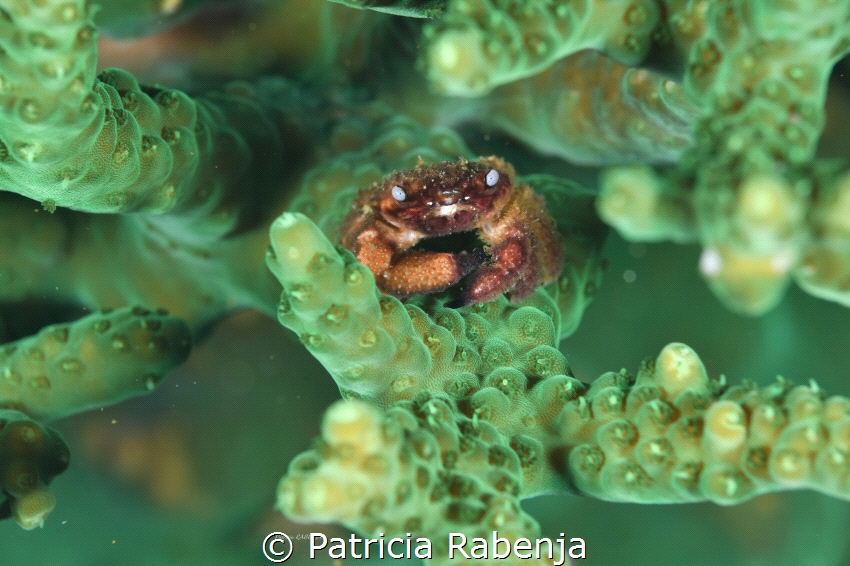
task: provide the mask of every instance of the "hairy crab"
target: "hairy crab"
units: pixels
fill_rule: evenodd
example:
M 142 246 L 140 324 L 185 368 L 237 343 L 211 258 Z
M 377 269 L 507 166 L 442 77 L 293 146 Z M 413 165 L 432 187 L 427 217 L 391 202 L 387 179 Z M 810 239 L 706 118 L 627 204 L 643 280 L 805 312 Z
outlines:
M 384 293 L 401 298 L 441 292 L 457 285 L 457 304 L 463 305 L 487 302 L 505 293 L 512 302 L 519 302 L 540 285 L 556 280 L 563 265 L 564 253 L 562 239 L 542 197 L 525 184 L 517 181 L 513 167 L 499 157 L 483 157 L 476 162 L 463 159 L 426 164 L 421 162 L 414 169 L 391 174 L 381 181 L 359 191 L 342 225 L 340 242 L 374 273 L 378 287 Z

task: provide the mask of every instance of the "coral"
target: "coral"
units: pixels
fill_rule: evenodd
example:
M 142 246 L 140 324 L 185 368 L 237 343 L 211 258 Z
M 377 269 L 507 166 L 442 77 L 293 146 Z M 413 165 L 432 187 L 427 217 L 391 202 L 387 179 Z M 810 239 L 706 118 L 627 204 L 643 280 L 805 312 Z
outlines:
M 638 160 L 650 163 L 665 163 L 676 160 L 692 141 L 691 126 L 700 109 L 687 98 L 682 85 L 657 72 L 642 68 L 633 68 L 608 58 L 596 51 L 586 50 L 561 59 L 535 75 L 502 85 L 488 99 L 494 125 L 543 152 L 554 154 L 575 163 L 606 164 Z
M 142 89 L 132 76 L 119 70 L 106 71 L 95 79 L 96 35 L 84 4 L 80 2 L 33 8 L 16 5 L 2 25 L 30 31 L 22 34 L 4 33 L 2 44 L 4 51 L 4 89 L 1 98 L 6 124 L 0 151 L 3 155 L 0 177 L 4 186 L 15 186 L 15 192 L 38 201 L 49 211 L 62 207 L 89 212 L 116 213 L 132 211 L 159 214 L 170 211 L 204 218 L 204 224 L 196 226 L 196 239 L 219 236 L 239 225 L 239 200 L 258 195 L 237 190 L 252 183 L 252 176 L 266 173 L 246 146 L 252 143 L 268 147 L 268 156 L 281 156 L 279 133 L 273 128 L 274 120 L 243 95 L 222 96 L 217 103 L 199 104 L 177 90 Z M 212 162 L 232 174 L 228 183 L 223 175 L 214 182 L 207 177 Z M 229 119 L 252 122 L 251 130 L 243 129 L 236 140 Z M 246 202 L 242 214 L 251 213 L 251 202 Z
M 383 408 L 400 399 L 410 399 L 419 391 L 440 392 L 451 385 L 463 389 L 470 374 L 497 368 L 506 360 L 511 360 L 517 371 L 544 376 L 563 366 L 555 347 L 560 337 L 561 306 L 546 293 L 537 293 L 516 305 L 509 304 L 504 297 L 471 308 L 469 319 L 464 321 L 456 309 L 423 304 L 439 323 L 432 322 L 426 311 L 414 304 L 403 305 L 398 299 L 377 294 L 373 274 L 346 251 L 341 257 L 313 223 L 300 213 L 285 213 L 271 227 L 272 246 L 267 258 L 270 269 L 282 282 L 284 290 L 278 310 L 279 321 L 297 333 L 304 344 L 325 366 L 340 386 L 344 397 L 367 398 Z
M 497 530 L 500 537 L 512 542 L 524 537 L 533 537 L 540 532 L 533 519 L 520 508 L 516 495 L 537 475 L 541 474 L 543 465 L 538 443 L 529 438 L 520 436 L 509 439 L 487 422 L 456 418 L 457 409 L 452 400 L 419 396 L 416 400 L 397 403 L 384 414 L 365 403 L 340 401 L 326 412 L 323 423 L 323 446 L 295 459 L 279 489 L 279 507 L 288 516 L 301 520 L 341 521 L 372 537 L 384 532 L 393 535 L 409 532 L 432 541 L 430 552 L 434 564 L 449 564 L 448 534 L 461 531 L 469 538 L 486 538 Z M 506 564 L 546 564 L 546 561 L 508 560 Z
M 446 0 L 403 0 L 399 1 L 393 0 L 334 0 L 354 8 L 366 8 L 388 13 L 406 16 L 433 18 L 440 16 L 444 12 Z
M 814 160 L 816 144 L 823 125 L 827 81 L 833 64 L 849 50 L 846 22 L 850 17 L 850 6 L 843 2 L 827 3 L 787 2 L 778 7 L 772 3 L 755 1 L 739 6 L 732 2 L 714 3 L 704 11 L 700 37 L 689 44 L 683 83 L 687 96 L 701 107 L 702 115 L 693 125 L 693 142 L 676 165 L 657 178 L 644 169 L 635 176 L 632 169 L 612 172 L 601 185 L 600 214 L 631 239 L 699 239 L 704 249 L 699 267 L 714 291 L 729 308 L 748 314 L 760 314 L 775 306 L 793 277 L 809 292 L 847 304 L 846 279 L 835 273 L 846 270 L 847 255 L 841 255 L 835 232 L 818 224 L 823 210 L 834 206 L 833 195 L 840 193 L 841 180 L 832 167 Z
M 0 409 L 0 495 L 4 496 L 0 506 L 0 518 L 11 516 L 26 530 L 42 526 L 46 515 L 55 507 L 55 498 L 47 486 L 55 476 L 61 473 L 68 467 L 70 455 L 67 445 L 56 431 L 38 424 L 24 414 L 14 410 Z
M 72 323 L 47 326 L 36 335 L 4 344 L 0 350 L 0 405 L 19 410 L 39 419 L 52 419 L 110 404 L 152 391 L 170 371 L 187 359 L 192 339 L 184 322 L 163 312 L 154 313 L 139 307 L 126 307 L 109 313 L 89 315 Z
M 29 528 L 41 524 L 56 501 L 46 484 L 67 465 L 68 451 L 56 432 L 40 423 L 91 408 L 81 442 L 77 418 L 53 425 L 111 474 L 142 486 L 137 493 L 176 515 L 134 517 L 117 497 L 93 512 L 116 542 L 167 540 L 163 545 L 139 544 L 141 562 L 179 562 L 204 545 L 196 563 L 241 563 L 267 532 L 298 529 L 291 521 L 339 521 L 368 537 L 432 537 L 437 563 L 451 550 L 450 532 L 483 539 L 497 530 L 514 549 L 555 529 L 531 497 L 549 493 L 586 495 L 557 503 L 579 532 L 611 520 L 604 502 L 738 504 L 760 494 L 803 488 L 847 499 L 848 404 L 846 397 L 826 397 L 819 387 L 710 380 L 701 359 L 755 379 L 783 364 L 838 389 L 845 360 L 843 308 L 783 292 L 793 278 L 811 295 L 849 305 L 848 181 L 843 168 L 820 157 L 823 126 L 841 123 L 846 108 L 829 121 L 824 107 L 833 66 L 850 49 L 848 0 L 640 0 L 632 1 L 444 0 L 253 3 L 116 1 L 100 9 L 85 0 L 0 0 L 0 331 L 0 420 L 0 512 Z M 408 171 L 433 171 L 492 153 L 482 180 L 508 162 L 517 164 L 516 184 L 536 192 L 511 210 L 525 219 L 511 228 L 524 243 L 560 240 L 564 250 L 536 264 L 544 277 L 522 276 L 459 308 L 450 296 L 406 292 L 439 288 L 411 269 L 399 298 L 384 295 L 369 268 L 332 242 L 348 243 L 344 218 L 359 190 L 388 179 L 390 192 Z M 697 536 L 763 564 L 801 541 L 803 529 L 825 524 L 841 532 L 847 510 L 807 492 L 795 500 L 832 509 L 808 522 L 787 496 L 765 496 L 736 512 L 701 506 Z M 700 270 L 724 305 L 759 318 L 744 322 L 716 307 L 670 250 L 609 239 L 600 217 L 635 243 L 666 240 L 701 243 Z M 593 552 L 633 554 L 629 535 L 659 541 L 678 512 L 627 508 L 628 526 Z M 277 492 L 281 514 L 270 512 L 271 475 L 277 476 L 321 409 L 330 378 L 345 399 L 329 407 L 316 444 L 293 461 Z M 97 499 L 83 465 L 50 488 L 85 495 L 61 510 L 71 517 Z M 145 35 L 182 22 L 184 26 L 135 44 L 103 40 L 101 54 L 127 69 L 98 69 L 98 24 L 113 36 Z M 148 391 L 186 358 L 191 340 L 202 350 L 156 394 L 112 407 L 117 401 Z M 49 550 L 18 534 L 11 563 L 34 563 Z M 615 266 L 592 324 L 578 325 L 589 302 L 598 295 L 606 255 Z M 823 563 L 846 563 L 844 536 L 836 535 L 818 551 Z M 661 353 L 632 373 L 605 369 L 638 364 L 620 355 L 626 347 Z M 305 347 L 292 343 L 256 321 L 275 313 Z M 713 562 L 688 540 L 672 562 Z M 192 514 L 206 522 L 193 536 L 172 527 Z M 107 553 L 78 561 L 122 563 L 128 558 Z M 472 269 L 494 267 L 472 253 Z M 535 230 L 544 203 L 552 218 Z M 69 530 L 88 522 L 63 520 Z
M 496 86 L 540 72 L 558 59 L 584 49 L 597 49 L 614 59 L 629 64 L 638 63 L 645 57 L 652 44 L 651 35 L 658 22 L 661 10 L 653 0 L 582 0 L 568 4 L 536 2 L 492 2 L 488 0 L 458 0 L 449 3 L 444 17 L 425 28 L 426 48 L 423 56 L 430 81 L 440 90 L 453 95 L 480 96 Z
M 0 508 L 0 517 L 12 515 L 23 528 L 30 529 L 41 525 L 56 503 L 54 496 L 46 487 L 53 477 L 65 470 L 69 461 L 68 447 L 56 431 L 39 424 L 30 418 L 54 419 L 152 392 L 168 372 L 187 359 L 191 342 L 189 331 L 184 322 L 161 312 L 154 313 L 138 307 L 127 307 L 110 313 L 89 315 L 72 323 L 47 326 L 36 335 L 4 344 L 0 349 L 0 419 L 0 491 L 6 495 L 6 502 Z
M 27 261 L 1 266 L 13 285 L 0 289 L 0 298 L 16 300 L 42 285 L 56 301 L 82 301 L 95 308 L 129 304 L 167 308 L 199 329 L 238 303 L 272 311 L 276 291 L 273 280 L 261 270 L 263 241 L 250 228 L 264 219 L 270 199 L 284 200 L 266 180 L 273 177 L 285 184 L 287 175 L 279 175 L 285 153 L 294 158 L 302 154 L 301 136 L 309 137 L 298 93 L 285 82 L 271 80 L 256 87 L 234 83 L 227 92 L 196 100 L 179 91 L 140 86 L 130 74 L 113 68 L 95 76 L 97 35 L 84 1 L 33 6 L 23 1 L 4 5 L 3 33 L 2 110 L 7 125 L 0 140 L 0 186 L 40 202 L 48 213 L 63 208 L 100 215 L 78 215 L 62 209 L 62 220 L 36 215 L 15 200 L 10 206 L 24 209 L 8 213 L 12 221 L 33 224 L 47 253 Z M 119 262 L 125 262 L 126 285 L 95 273 L 107 266 L 114 273 Z M 239 268 L 233 258 L 255 255 L 254 268 Z M 5 223 L 14 252 L 20 235 Z M 149 276 L 171 262 L 168 278 Z M 289 149 L 282 148 L 281 129 L 286 130 Z M 10 33 L 17 28 L 28 33 Z
M 280 322 L 292 329 L 335 378 L 345 398 L 365 400 L 386 410 L 384 416 L 367 405 L 353 402 L 336 405 L 325 416 L 322 445 L 294 460 L 279 489 L 279 506 L 288 515 L 311 521 L 337 520 L 372 537 L 384 532 L 397 537 L 408 531 L 433 540 L 443 540 L 459 524 L 472 524 L 472 533 L 504 529 L 510 537 L 533 536 L 537 529 L 519 507 L 519 499 L 554 490 L 579 493 L 607 500 L 648 503 L 701 501 L 732 505 L 769 491 L 806 487 L 847 499 L 850 468 L 850 398 L 825 398 L 817 385 L 793 387 L 783 379 L 761 390 L 751 383 L 731 387 L 723 379 L 711 382 L 698 355 L 684 344 L 670 344 L 632 376 L 626 372 L 607 372 L 588 386 L 572 377 L 564 356 L 554 348 L 558 334 L 556 311 L 543 290 L 518 308 L 499 302 L 459 309 L 405 307 L 393 298 L 381 297 L 369 272 L 346 253 L 336 253 L 327 239 L 303 216 L 286 213 L 272 225 L 269 265 L 284 286 L 279 313 Z
M 713 290 L 730 309 L 755 316 L 774 308 L 793 278 L 810 293 L 847 304 L 848 272 L 844 239 L 817 220 L 833 207 L 842 182 L 834 167 L 814 158 L 816 146 L 823 125 L 826 88 L 832 67 L 850 48 L 846 25 L 850 12 L 846 2 L 785 2 L 780 6 L 761 0 L 702 3 L 681 1 L 547 4 L 531 2 L 498 3 L 459 0 L 449 3 L 444 19 L 426 26 L 427 48 L 423 60 L 433 86 L 454 95 L 481 96 L 499 86 L 483 103 L 492 107 L 495 125 L 540 149 L 581 163 L 610 164 L 639 160 L 640 165 L 670 163 L 656 176 L 632 165 L 610 172 L 601 185 L 600 214 L 623 234 L 634 241 L 700 241 L 705 251 L 699 267 Z

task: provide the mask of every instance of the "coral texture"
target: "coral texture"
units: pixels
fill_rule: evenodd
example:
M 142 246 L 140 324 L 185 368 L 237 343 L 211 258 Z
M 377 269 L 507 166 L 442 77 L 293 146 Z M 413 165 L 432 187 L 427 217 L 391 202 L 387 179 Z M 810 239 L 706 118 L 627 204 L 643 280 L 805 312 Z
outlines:
M 11 516 L 24 528 L 29 530 L 42 525 L 46 516 L 55 507 L 56 499 L 47 486 L 56 475 L 61 473 L 68 467 L 70 456 L 68 448 L 60 435 L 52 429 L 42 426 L 18 411 L 0 409 L 0 495 L 4 496 L 0 504 L 0 518 Z
M 710 379 L 701 359 L 677 334 L 685 334 L 710 365 L 702 342 L 722 342 L 722 354 L 745 362 L 745 376 L 774 360 L 838 376 L 845 351 L 824 345 L 846 334 L 846 323 L 813 336 L 800 322 L 850 306 L 850 181 L 841 166 L 824 158 L 830 126 L 825 102 L 831 88 L 838 108 L 845 85 L 833 69 L 850 50 L 850 0 L 571 0 L 356 0 L 266 3 L 117 1 L 103 6 L 84 0 L 0 0 L 0 460 L 0 513 L 28 529 L 44 524 L 62 484 L 46 485 L 69 464 L 69 451 L 58 432 L 40 422 L 99 408 L 85 426 L 71 419 L 53 425 L 113 474 L 141 483 L 157 504 L 218 521 L 208 529 L 216 541 L 247 540 L 258 559 L 257 533 L 296 528 L 293 522 L 339 522 L 367 537 L 428 537 L 435 564 L 448 562 L 452 533 L 480 539 L 498 531 L 514 549 L 553 530 L 522 500 L 554 492 L 613 502 L 738 504 L 762 494 L 801 488 L 850 500 L 850 399 L 826 396 L 819 386 Z M 635 297 L 623 286 L 600 307 L 597 338 L 568 357 L 560 349 L 598 293 L 611 248 L 636 261 L 659 240 L 700 244 L 699 270 L 720 302 L 681 282 L 684 269 L 665 257 L 654 271 L 622 268 L 623 282 L 658 277 L 648 295 Z M 316 444 L 293 460 L 277 491 L 277 512 L 270 512 L 272 484 L 252 481 L 251 469 L 281 471 L 270 437 L 303 451 L 305 423 L 284 431 L 276 422 L 311 404 L 308 393 L 272 394 L 260 362 L 275 366 L 274 380 L 296 385 L 335 383 L 343 399 L 327 408 Z M 238 353 L 211 352 L 218 320 L 248 308 L 277 318 L 298 340 Z M 207 351 L 188 361 L 194 376 L 150 396 L 144 410 L 108 406 L 151 391 L 188 357 L 192 342 Z M 758 318 L 746 322 L 770 344 L 748 359 L 721 307 Z M 656 353 L 634 372 L 610 370 L 616 347 L 633 340 Z M 458 215 L 457 186 L 474 188 L 484 214 L 471 220 Z M 399 234 L 385 229 L 400 218 L 374 209 L 410 198 L 416 205 Z M 98 27 L 115 36 L 151 35 L 185 20 L 187 25 L 132 45 L 99 40 Z M 605 248 L 606 223 L 635 245 Z M 661 334 L 654 321 L 674 298 L 678 312 Z M 98 70 L 98 46 L 127 68 Z M 472 292 L 459 300 L 444 288 L 471 282 Z M 734 524 L 715 518 L 726 538 L 741 540 Z M 572 366 L 581 357 L 607 360 L 581 372 Z M 784 292 L 791 281 L 824 303 Z M 294 362 L 305 348 L 325 369 Z M 844 537 L 838 541 L 825 563 L 841 563 Z M 485 564 L 528 564 L 518 559 L 479 558 Z M 144 563 L 180 562 L 171 555 L 139 558 Z M 143 521 L 146 544 L 161 521 Z M 606 546 L 628 548 L 626 529 Z M 714 315 L 692 316 L 696 302 Z M 205 546 L 200 536 L 180 550 Z M 770 562 L 767 551 L 748 562 Z
M 584 49 L 594 48 L 614 59 L 629 64 L 639 63 L 646 55 L 651 45 L 651 34 L 657 24 L 661 10 L 657 3 L 650 0 L 580 0 L 569 4 L 528 2 L 491 2 L 487 0 L 458 0 L 449 3 L 444 17 L 427 27 L 425 33 L 428 43 L 424 56 L 431 80 L 447 93 L 459 95 L 481 95 L 494 86 L 507 83 L 542 71 L 557 59 Z
M 704 249 L 699 268 L 717 295 L 731 308 L 747 314 L 761 314 L 776 305 L 790 280 L 795 279 L 810 293 L 848 304 L 846 268 L 846 244 L 833 220 L 825 220 L 824 210 L 834 211 L 843 191 L 843 176 L 813 158 L 824 119 L 824 101 L 831 68 L 850 48 L 847 30 L 850 8 L 845 2 L 752 2 L 714 2 L 699 15 L 702 31 L 697 40 L 689 40 L 683 84 L 689 99 L 700 105 L 702 116 L 693 123 L 693 142 L 676 165 L 659 178 L 644 171 L 614 170 L 601 185 L 600 214 L 631 239 L 699 239 Z M 682 27 L 685 18 L 670 23 Z
M 362 403 L 339 404 L 326 413 L 321 446 L 295 459 L 280 486 L 279 505 L 285 514 L 307 521 L 340 521 L 370 537 L 386 532 L 398 537 L 406 531 L 440 541 L 459 524 L 470 524 L 475 534 L 504 529 L 510 538 L 535 536 L 536 528 L 519 506 L 519 499 L 550 491 L 578 493 L 612 501 L 647 503 L 709 501 L 731 505 L 770 491 L 806 487 L 848 499 L 850 493 L 850 398 L 825 396 L 816 385 L 794 387 L 782 379 L 762 390 L 751 384 L 729 386 L 724 379 L 710 382 L 699 356 L 685 344 L 669 344 L 633 376 L 625 371 L 605 373 L 588 385 L 573 378 L 563 355 L 554 347 L 558 333 L 556 311 L 543 290 L 516 308 L 500 300 L 479 307 L 422 309 L 379 294 L 373 277 L 345 251 L 340 254 L 305 216 L 286 213 L 272 225 L 269 265 L 284 287 L 278 315 L 334 376 L 345 398 L 366 400 L 387 410 L 384 416 Z
M 40 419 L 51 419 L 110 404 L 152 391 L 170 371 L 187 359 L 192 339 L 184 322 L 163 312 L 152 313 L 140 307 L 126 307 L 117 311 L 87 316 L 72 323 L 48 326 L 34 336 L 5 344 L 0 349 L 0 371 L 3 379 L 0 383 L 0 403 Z
M 366 8 L 388 13 L 406 16 L 434 18 L 440 16 L 443 12 L 446 4 L 445 0 L 403 0 L 399 1 L 395 0 L 333 0 L 355 8 Z

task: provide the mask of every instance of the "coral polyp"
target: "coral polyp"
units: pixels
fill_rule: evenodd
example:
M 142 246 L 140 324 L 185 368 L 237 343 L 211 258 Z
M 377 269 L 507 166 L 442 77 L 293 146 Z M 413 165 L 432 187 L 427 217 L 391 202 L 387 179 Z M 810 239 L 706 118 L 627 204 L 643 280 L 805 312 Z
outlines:
M 292 540 L 292 563 L 334 564 L 354 557 L 356 540 L 374 539 L 374 549 L 423 545 L 434 564 L 449 564 L 461 541 L 482 541 L 474 557 L 484 565 L 559 564 L 557 557 L 523 555 L 531 541 L 557 541 L 597 563 L 847 564 L 850 489 L 850 402 L 847 384 L 850 283 L 850 185 L 844 159 L 848 90 L 843 72 L 850 47 L 850 0 L 570 0 L 357 0 L 290 2 L 0 0 L 0 519 L 4 564 L 267 564 Z

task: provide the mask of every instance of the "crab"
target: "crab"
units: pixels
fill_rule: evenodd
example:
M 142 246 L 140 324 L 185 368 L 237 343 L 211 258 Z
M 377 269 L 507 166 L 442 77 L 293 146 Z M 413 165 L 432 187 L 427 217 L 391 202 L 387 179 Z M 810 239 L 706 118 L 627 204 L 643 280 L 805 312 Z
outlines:
M 413 170 L 396 172 L 358 192 L 340 230 L 340 244 L 353 252 L 374 274 L 378 288 L 385 294 L 403 298 L 454 290 L 454 304 L 461 305 L 484 303 L 504 294 L 514 303 L 523 300 L 539 286 L 555 281 L 564 263 L 564 244 L 543 199 L 529 186 L 516 180 L 514 168 L 502 159 L 490 156 L 476 162 L 463 159 L 426 164 L 421 161 Z

